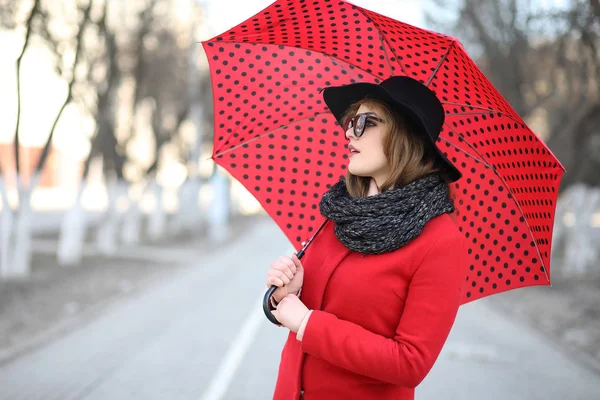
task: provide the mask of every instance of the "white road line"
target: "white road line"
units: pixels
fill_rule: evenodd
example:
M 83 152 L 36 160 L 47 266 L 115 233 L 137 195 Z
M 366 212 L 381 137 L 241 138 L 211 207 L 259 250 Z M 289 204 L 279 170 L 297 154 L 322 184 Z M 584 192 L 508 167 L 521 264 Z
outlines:
M 243 360 L 249 348 L 252 344 L 262 322 L 266 321 L 262 308 L 262 302 L 264 294 L 262 294 L 259 300 L 252 309 L 251 313 L 245 322 L 240 331 L 233 341 L 233 342 L 217 371 L 207 390 L 201 398 L 201 400 L 219 400 L 223 398 L 234 376 L 236 371 Z

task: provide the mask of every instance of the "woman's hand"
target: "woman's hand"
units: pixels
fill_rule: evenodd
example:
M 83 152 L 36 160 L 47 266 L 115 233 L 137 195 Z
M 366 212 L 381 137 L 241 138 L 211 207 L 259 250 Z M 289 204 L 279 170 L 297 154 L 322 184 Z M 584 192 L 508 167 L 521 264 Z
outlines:
M 288 295 L 279 302 L 276 310 L 272 311 L 272 313 L 281 324 L 295 333 L 297 333 L 301 325 L 309 310 L 299 298 L 294 295 Z
M 274 262 L 272 263 L 267 275 L 266 283 L 268 287 L 274 285 L 279 288 L 273 293 L 273 298 L 277 303 L 290 294 L 297 295 L 303 283 L 304 270 L 302 264 L 295 254 L 290 258 L 282 256 Z

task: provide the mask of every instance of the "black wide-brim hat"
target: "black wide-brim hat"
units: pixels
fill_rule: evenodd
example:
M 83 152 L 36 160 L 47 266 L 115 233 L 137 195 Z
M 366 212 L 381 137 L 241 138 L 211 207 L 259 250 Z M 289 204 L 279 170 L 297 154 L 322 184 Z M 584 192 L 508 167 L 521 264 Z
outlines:
M 436 142 L 443 126 L 445 115 L 444 108 L 434 92 L 417 80 L 404 76 L 393 76 L 383 81 L 379 84 L 367 83 L 358 83 L 340 86 L 328 87 L 323 90 L 324 101 L 338 122 L 343 125 L 342 119 L 350 106 L 360 100 L 365 99 L 377 99 L 382 101 L 398 112 L 410 122 L 419 132 L 423 133 L 428 143 L 430 143 L 437 158 L 438 163 L 449 182 L 458 181 L 462 176 L 461 172 L 457 169 L 437 147 Z

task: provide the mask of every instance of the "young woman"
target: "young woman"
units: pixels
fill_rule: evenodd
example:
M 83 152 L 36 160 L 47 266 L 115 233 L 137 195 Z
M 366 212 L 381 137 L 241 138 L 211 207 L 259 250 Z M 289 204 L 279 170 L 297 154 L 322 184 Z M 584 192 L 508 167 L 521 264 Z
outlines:
M 329 220 L 309 248 L 302 263 L 296 256 L 281 257 L 272 264 L 267 276 L 267 286 L 279 286 L 273 297 L 276 308 L 272 313 L 290 333 L 282 354 L 274 396 L 276 400 L 384 399 L 405 400 L 414 399 L 414 389 L 426 376 L 436 360 L 453 325 L 459 306 L 466 275 L 466 243 L 450 214 L 454 211 L 448 184 L 459 179 L 462 175 L 438 149 L 435 143 L 444 122 L 444 109 L 434 93 L 419 82 L 407 77 L 392 77 L 379 84 L 361 83 L 324 89 L 324 101 L 345 130 L 350 154 L 346 179 L 335 184 L 320 200 L 320 213 Z

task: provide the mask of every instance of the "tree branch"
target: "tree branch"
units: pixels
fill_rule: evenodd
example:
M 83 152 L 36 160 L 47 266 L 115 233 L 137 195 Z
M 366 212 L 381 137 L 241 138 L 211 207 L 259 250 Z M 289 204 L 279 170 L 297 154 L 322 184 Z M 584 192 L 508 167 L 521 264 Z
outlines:
M 51 146 L 54 133 L 58 122 L 65 108 L 72 98 L 73 87 L 76 80 L 76 70 L 81 56 L 83 44 L 83 35 L 90 19 L 90 14 L 93 3 L 94 0 L 89 0 L 88 4 L 83 13 L 83 19 L 80 25 L 76 38 L 75 55 L 71 71 L 72 72 L 67 89 L 67 95 L 52 125 L 49 135 L 35 169 L 36 173 L 40 173 L 44 166 Z

